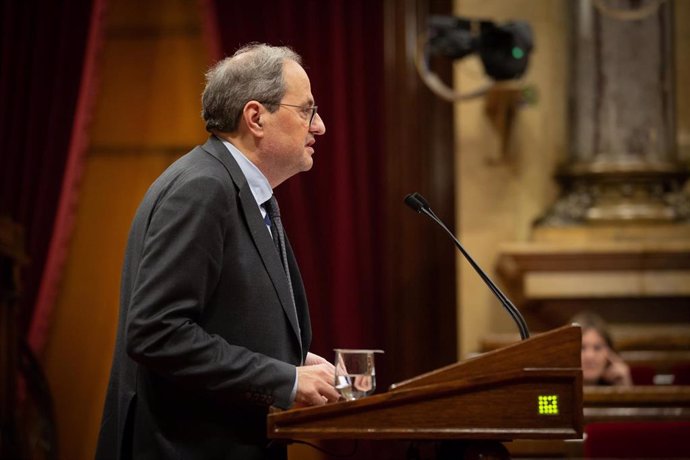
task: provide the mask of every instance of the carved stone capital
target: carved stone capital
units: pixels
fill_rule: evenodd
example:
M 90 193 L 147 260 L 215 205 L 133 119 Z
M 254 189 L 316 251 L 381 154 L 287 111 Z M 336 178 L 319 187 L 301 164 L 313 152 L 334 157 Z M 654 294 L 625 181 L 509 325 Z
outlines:
M 535 224 L 542 226 L 560 226 L 605 223 L 644 222 L 673 222 L 688 221 L 690 217 L 690 197 L 683 187 L 689 172 L 687 166 L 679 164 L 631 164 L 580 163 L 567 166 L 556 176 L 564 192 L 556 202 Z

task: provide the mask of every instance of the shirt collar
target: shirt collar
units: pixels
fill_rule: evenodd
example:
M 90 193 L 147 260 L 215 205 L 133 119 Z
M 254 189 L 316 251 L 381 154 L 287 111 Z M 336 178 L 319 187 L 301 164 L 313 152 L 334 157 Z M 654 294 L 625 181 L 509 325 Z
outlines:
M 228 141 L 221 139 L 222 143 L 224 144 L 238 164 L 247 181 L 253 196 L 258 206 L 269 200 L 274 193 L 268 181 L 264 175 L 241 151 Z

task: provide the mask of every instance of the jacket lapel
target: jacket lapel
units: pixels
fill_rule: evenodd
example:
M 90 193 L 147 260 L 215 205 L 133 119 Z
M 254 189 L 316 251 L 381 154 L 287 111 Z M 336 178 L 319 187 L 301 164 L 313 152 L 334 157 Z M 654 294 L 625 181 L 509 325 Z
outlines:
M 284 311 L 288 318 L 300 348 L 300 356 L 304 356 L 301 349 L 301 338 L 299 332 L 299 325 L 292 299 L 290 293 L 286 275 L 274 243 L 267 229 L 258 207 L 247 182 L 239 166 L 225 146 L 214 135 L 201 147 L 221 162 L 231 177 L 238 189 L 238 194 L 249 232 L 275 288 Z

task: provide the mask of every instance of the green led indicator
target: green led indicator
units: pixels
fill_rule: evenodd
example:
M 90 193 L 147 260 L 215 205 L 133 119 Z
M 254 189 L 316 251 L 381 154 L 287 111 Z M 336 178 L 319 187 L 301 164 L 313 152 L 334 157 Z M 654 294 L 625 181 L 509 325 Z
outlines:
M 512 48 L 512 56 L 516 59 L 522 59 L 524 56 L 524 51 L 519 47 L 516 46 Z
M 538 409 L 540 415 L 558 415 L 558 395 L 538 395 Z

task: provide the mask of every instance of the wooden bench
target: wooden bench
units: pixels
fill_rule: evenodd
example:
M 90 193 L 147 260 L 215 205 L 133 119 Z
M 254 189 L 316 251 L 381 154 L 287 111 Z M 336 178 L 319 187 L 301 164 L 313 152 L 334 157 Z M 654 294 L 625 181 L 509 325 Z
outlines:
M 621 357 L 630 367 L 634 383 L 638 385 L 690 385 L 690 350 L 627 350 L 620 353 Z
M 690 351 L 690 324 L 680 323 L 682 324 L 610 324 L 612 338 L 619 352 L 636 350 L 657 351 Z M 500 348 L 520 340 L 519 333 L 492 333 L 486 335 L 480 342 L 480 353 Z M 532 331 L 532 335 L 540 333 Z
M 643 421 L 664 420 L 690 421 L 690 386 L 660 386 L 607 387 L 603 386 L 585 387 L 583 395 L 584 403 L 583 411 L 585 423 L 608 421 L 628 421 L 639 420 Z
M 635 384 L 640 385 L 667 384 L 690 385 L 690 326 L 683 324 L 669 325 L 652 324 L 648 325 L 620 325 L 611 327 L 612 334 L 620 354 L 624 361 L 630 365 Z M 481 353 L 504 347 L 521 339 L 517 333 L 499 333 L 486 335 L 481 343 Z

